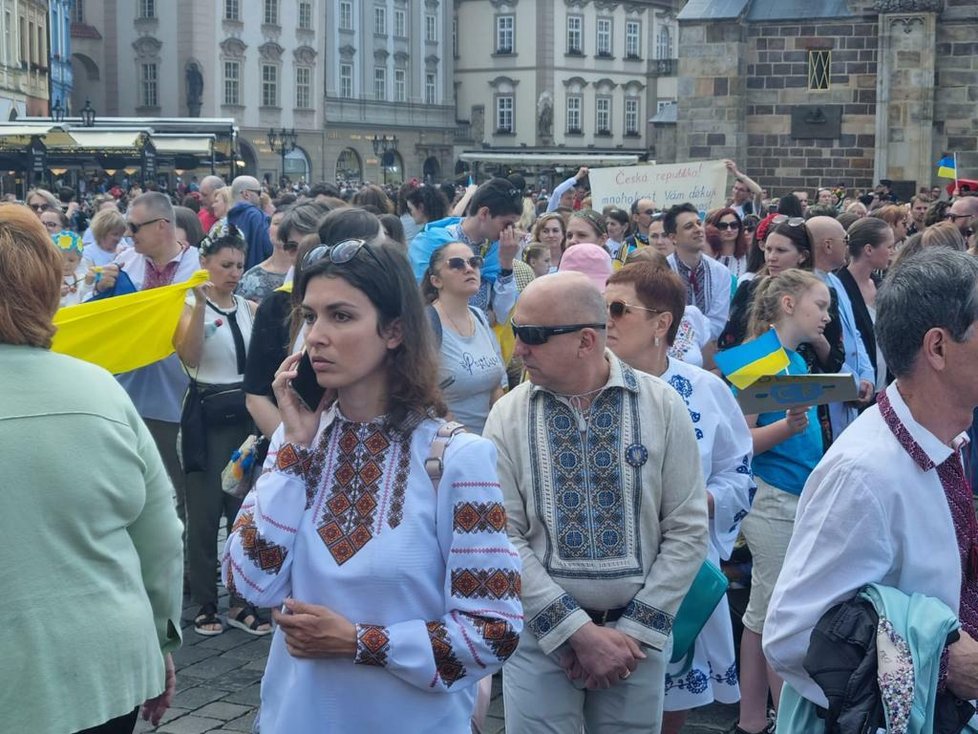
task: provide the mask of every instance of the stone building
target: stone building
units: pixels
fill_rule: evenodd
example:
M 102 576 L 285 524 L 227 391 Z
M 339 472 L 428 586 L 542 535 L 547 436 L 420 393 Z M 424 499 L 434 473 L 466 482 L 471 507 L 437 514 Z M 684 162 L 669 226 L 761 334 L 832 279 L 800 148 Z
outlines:
M 456 0 L 455 84 L 457 112 L 461 130 L 460 153 L 463 160 L 479 162 L 502 173 L 511 168 L 527 171 L 527 148 L 547 158 L 551 174 L 571 175 L 579 164 L 593 159 L 593 166 L 615 154 L 631 155 L 633 161 L 650 155 L 646 120 L 676 100 L 677 38 L 676 14 L 682 3 L 669 0 L 635 0 L 628 2 L 569 0 Z
M 0 0 L 0 119 L 5 121 L 28 115 L 48 115 L 49 60 L 48 13 L 48 0 Z
M 656 126 L 659 139 L 675 138 L 676 160 L 734 158 L 743 170 L 774 192 L 844 183 L 851 188 L 865 189 L 882 179 L 891 179 L 904 195 L 936 182 L 936 163 L 945 152 L 958 152 L 960 175 L 978 172 L 978 41 L 978 4 L 971 0 L 703 0 L 691 0 L 679 15 L 679 84 L 677 123 Z

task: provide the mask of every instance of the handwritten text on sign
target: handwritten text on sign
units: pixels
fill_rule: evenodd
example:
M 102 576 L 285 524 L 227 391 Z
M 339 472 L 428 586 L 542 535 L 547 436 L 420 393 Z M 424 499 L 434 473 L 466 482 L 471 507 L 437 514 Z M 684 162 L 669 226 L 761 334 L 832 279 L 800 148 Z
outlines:
M 599 168 L 593 168 L 589 170 L 593 207 L 597 212 L 610 204 L 627 210 L 635 200 L 642 198 L 654 201 L 657 207 L 664 209 L 676 204 L 691 202 L 702 212 L 724 206 L 726 199 L 726 171 L 723 161 L 699 161 L 687 163 Z

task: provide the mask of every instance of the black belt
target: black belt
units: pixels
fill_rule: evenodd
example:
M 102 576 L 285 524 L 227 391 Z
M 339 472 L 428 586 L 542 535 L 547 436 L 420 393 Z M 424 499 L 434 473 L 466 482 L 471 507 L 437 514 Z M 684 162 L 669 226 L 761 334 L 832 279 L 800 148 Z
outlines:
M 587 609 L 583 610 L 590 616 L 592 621 L 597 625 L 602 626 L 609 622 L 613 622 L 622 617 L 626 610 L 626 606 L 603 611 Z

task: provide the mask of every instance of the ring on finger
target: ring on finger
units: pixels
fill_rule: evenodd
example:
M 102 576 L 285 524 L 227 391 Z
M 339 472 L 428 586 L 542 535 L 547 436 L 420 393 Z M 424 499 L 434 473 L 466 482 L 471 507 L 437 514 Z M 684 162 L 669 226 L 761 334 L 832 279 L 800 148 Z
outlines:
M 630 669 L 625 671 L 625 672 L 620 674 L 619 677 L 620 680 L 624 680 L 630 677 L 631 673 Z

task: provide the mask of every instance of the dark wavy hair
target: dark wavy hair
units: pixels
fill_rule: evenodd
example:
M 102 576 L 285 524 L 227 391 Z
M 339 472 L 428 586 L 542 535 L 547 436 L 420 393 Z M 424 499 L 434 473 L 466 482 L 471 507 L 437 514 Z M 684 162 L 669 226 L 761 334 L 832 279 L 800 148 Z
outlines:
M 448 216 L 449 206 L 449 201 L 438 187 L 427 185 L 422 185 L 411 190 L 405 197 L 405 202 L 411 203 L 414 207 L 423 211 L 428 222 L 437 221 Z
M 715 226 L 725 216 L 734 216 L 739 226 L 739 230 L 734 249 L 734 257 L 739 258 L 745 255 L 748 250 L 748 243 L 742 218 L 733 208 L 726 207 L 710 212 L 706 218 L 706 238 L 715 256 L 721 256 L 722 250 L 720 232 Z
M 361 251 L 349 262 L 337 265 L 323 258 L 309 265 L 303 272 L 293 293 L 300 304 L 310 282 L 319 277 L 339 278 L 363 293 L 377 310 L 378 335 L 397 321 L 402 335 L 401 343 L 387 353 L 387 389 L 386 423 L 388 428 L 407 434 L 425 417 L 445 415 L 446 408 L 437 384 L 438 357 L 434 342 L 434 336 L 427 319 L 415 277 L 405 254 L 396 244 L 386 239 L 374 240 L 363 246 L 370 252 Z

